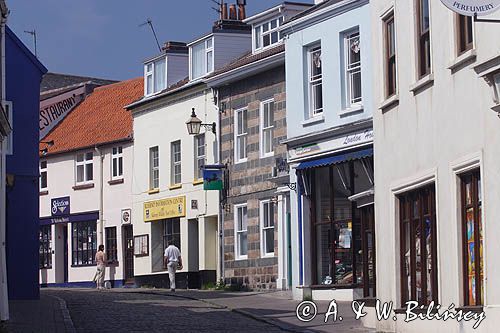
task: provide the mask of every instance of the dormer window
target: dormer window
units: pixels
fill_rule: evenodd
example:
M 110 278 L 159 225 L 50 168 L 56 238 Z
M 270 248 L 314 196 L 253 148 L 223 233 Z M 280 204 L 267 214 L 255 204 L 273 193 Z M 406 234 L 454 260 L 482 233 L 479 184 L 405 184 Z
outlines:
M 166 88 L 166 58 L 164 57 L 154 61 L 145 64 L 145 95 L 147 96 L 161 91 Z
M 194 80 L 204 76 L 214 70 L 214 57 L 213 36 L 196 44 L 191 47 L 191 80 Z
M 254 31 L 254 49 L 257 51 L 274 45 L 281 41 L 281 37 L 278 31 L 278 29 L 282 24 L 284 20 L 284 17 L 280 17 L 271 20 L 259 25 L 255 26 Z

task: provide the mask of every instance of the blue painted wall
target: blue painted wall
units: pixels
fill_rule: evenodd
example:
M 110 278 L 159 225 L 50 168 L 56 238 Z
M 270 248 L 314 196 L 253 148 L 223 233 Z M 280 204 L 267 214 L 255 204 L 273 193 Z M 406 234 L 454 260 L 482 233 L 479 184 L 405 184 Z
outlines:
M 7 156 L 6 166 L 8 175 L 13 175 L 14 179 L 12 186 L 8 186 L 6 190 L 7 198 L 6 206 L 7 224 L 7 266 L 9 295 L 9 299 L 35 299 L 39 297 L 38 253 L 39 213 L 39 187 L 38 183 L 39 175 L 39 107 L 40 85 L 42 76 L 47 70 L 28 50 L 11 30 L 6 28 L 6 100 L 11 101 L 13 105 L 13 154 Z
M 344 125 L 372 117 L 371 68 L 371 33 L 370 6 L 367 1 L 360 1 L 348 7 L 350 11 L 337 13 L 333 10 L 315 20 L 311 19 L 307 23 L 294 25 L 286 41 L 287 129 L 289 139 L 302 135 L 338 126 Z M 341 115 L 344 108 L 345 90 L 342 83 L 344 74 L 343 37 L 344 33 L 353 29 L 359 27 L 361 51 L 363 112 Z M 322 55 L 323 83 L 323 120 L 312 124 L 303 124 L 309 119 L 307 47 L 321 43 Z

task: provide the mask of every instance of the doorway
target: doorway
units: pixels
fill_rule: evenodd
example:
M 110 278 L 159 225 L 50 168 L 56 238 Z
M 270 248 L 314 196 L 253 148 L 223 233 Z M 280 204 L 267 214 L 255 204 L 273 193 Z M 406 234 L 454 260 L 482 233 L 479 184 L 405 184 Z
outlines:
M 123 233 L 124 255 L 124 277 L 125 283 L 134 283 L 134 246 L 133 233 L 133 229 L 132 225 L 123 226 Z
M 363 293 L 365 298 L 376 298 L 376 270 L 375 241 L 374 214 L 374 205 L 372 204 L 361 208 L 362 239 L 362 252 L 364 265 L 363 266 Z
M 64 264 L 63 269 L 64 275 L 63 279 L 64 283 L 67 283 L 68 281 L 68 259 L 69 261 L 68 254 L 68 226 L 66 225 L 64 225 L 62 229 L 63 236 L 64 252 Z

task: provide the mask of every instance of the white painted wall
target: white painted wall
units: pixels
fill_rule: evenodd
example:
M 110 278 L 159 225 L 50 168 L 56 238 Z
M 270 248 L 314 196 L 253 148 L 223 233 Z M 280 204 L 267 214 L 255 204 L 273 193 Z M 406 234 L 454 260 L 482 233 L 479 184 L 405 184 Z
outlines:
M 497 282 L 500 271 L 499 260 L 500 244 L 497 240 L 496 226 L 500 213 L 498 184 L 500 180 L 498 145 L 500 141 L 500 120 L 490 109 L 493 103 L 489 88 L 483 79 L 479 78 L 472 67 L 500 53 L 500 26 L 494 24 L 474 23 L 477 60 L 453 73 L 448 67 L 456 60 L 455 53 L 454 14 L 438 1 L 430 1 L 431 11 L 431 35 L 434 84 L 414 95 L 409 89 L 416 81 L 416 52 L 413 1 L 372 0 L 372 45 L 374 61 L 373 87 L 374 91 L 375 167 L 375 189 L 377 276 L 377 296 L 384 301 L 400 302 L 399 231 L 394 190 L 429 177 L 435 178 L 436 187 L 439 302 L 447 308 L 450 303 L 461 305 L 462 290 L 459 278 L 462 274 L 462 256 L 460 246 L 460 218 L 458 212 L 457 178 L 452 167 L 462 165 L 467 161 L 480 161 L 483 189 L 483 210 L 485 277 L 485 309 L 487 318 L 476 332 L 497 332 L 500 321 L 500 286 Z M 382 16 L 395 3 L 396 17 L 399 106 L 383 112 L 377 110 L 383 101 Z M 377 330 L 384 331 L 411 332 L 435 331 L 446 332 L 472 332 L 471 324 L 459 324 L 455 321 L 417 321 L 406 325 L 399 316 L 397 323 L 392 320 L 377 322 Z M 500 12 L 493 16 L 499 20 Z
M 161 235 L 153 234 L 154 224 L 160 222 L 143 222 L 143 207 L 145 202 L 180 196 L 186 196 L 186 216 L 180 219 L 181 239 L 181 252 L 183 259 L 184 272 L 188 270 L 189 264 L 190 239 L 188 231 L 188 220 L 199 218 L 198 232 L 199 236 L 198 245 L 192 247 L 197 249 L 200 269 L 216 270 L 216 263 L 215 244 L 207 244 L 216 232 L 211 224 L 203 223 L 209 219 L 217 219 L 218 213 L 218 191 L 204 191 L 202 183 L 195 184 L 194 143 L 194 137 L 188 135 L 186 123 L 194 106 L 197 116 L 205 123 L 217 122 L 217 112 L 213 106 L 213 98 L 211 90 L 199 85 L 182 92 L 176 93 L 134 110 L 134 144 L 133 203 L 133 217 L 134 235 L 149 234 L 150 246 L 149 256 L 135 258 L 135 276 L 165 273 L 165 271 L 153 273 L 153 247 L 161 245 Z M 171 149 L 171 142 L 181 140 L 182 172 L 182 188 L 170 189 L 171 171 L 170 163 Z M 160 186 L 159 193 L 149 194 L 149 148 L 159 146 L 160 170 Z M 215 164 L 217 153 L 216 135 L 208 131 L 205 135 L 207 154 L 206 164 Z M 198 200 L 198 209 L 191 209 L 191 200 Z
M 104 228 L 117 226 L 118 266 L 106 269 L 106 280 L 112 279 L 117 280 L 123 279 L 123 257 L 121 219 L 121 209 L 132 208 L 132 200 L 131 191 L 132 187 L 133 143 L 129 141 L 99 148 L 105 156 L 104 163 L 103 212 Z M 51 156 L 40 160 L 47 160 L 48 184 L 48 194 L 40 196 L 40 217 L 50 217 L 50 211 L 51 199 L 68 196 L 70 197 L 71 214 L 80 213 L 99 210 L 99 191 L 100 177 L 99 168 L 100 158 L 94 149 L 93 165 L 94 187 L 90 189 L 80 190 L 73 190 L 75 183 L 75 159 L 77 152 L 74 152 Z M 62 236 L 62 230 L 56 226 L 52 226 L 52 247 L 55 253 L 52 257 L 52 268 L 40 270 L 40 283 L 62 283 L 63 273 L 58 269 L 63 267 Z M 74 282 L 91 281 L 95 272 L 95 267 L 71 267 L 72 255 L 71 223 L 68 223 L 68 282 Z M 107 182 L 111 180 L 111 157 L 112 147 L 123 146 L 123 153 L 124 183 L 111 185 Z M 99 223 L 96 230 L 99 234 Z M 56 270 L 56 260 L 58 264 Z M 84 151 L 93 151 L 89 149 Z

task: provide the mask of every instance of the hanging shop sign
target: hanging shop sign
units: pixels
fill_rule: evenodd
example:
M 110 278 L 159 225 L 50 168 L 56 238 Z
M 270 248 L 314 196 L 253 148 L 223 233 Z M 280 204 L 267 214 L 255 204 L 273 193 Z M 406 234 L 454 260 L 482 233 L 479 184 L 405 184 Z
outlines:
M 224 186 L 223 185 L 223 170 L 221 169 L 204 169 L 203 172 L 204 190 L 223 190 Z
M 131 209 L 122 209 L 121 214 L 121 218 L 122 224 L 130 224 L 131 222 Z
M 144 209 L 143 216 L 145 222 L 149 222 L 164 219 L 180 217 L 184 217 L 186 214 L 186 196 L 181 196 L 177 197 L 157 200 L 144 203 Z
M 70 197 L 62 197 L 60 198 L 55 198 L 51 199 L 51 215 L 52 217 L 56 217 L 69 216 L 70 214 Z
M 500 9 L 500 0 L 440 0 L 444 5 L 453 11 L 459 14 L 467 16 L 474 16 L 476 13 L 478 16 L 490 14 Z
M 65 118 L 67 114 L 71 111 L 81 102 L 84 97 L 85 91 L 85 86 L 83 86 L 72 90 L 50 98 L 40 101 L 39 122 L 39 138 L 41 139 L 47 135 L 50 130 L 56 126 L 59 122 Z

